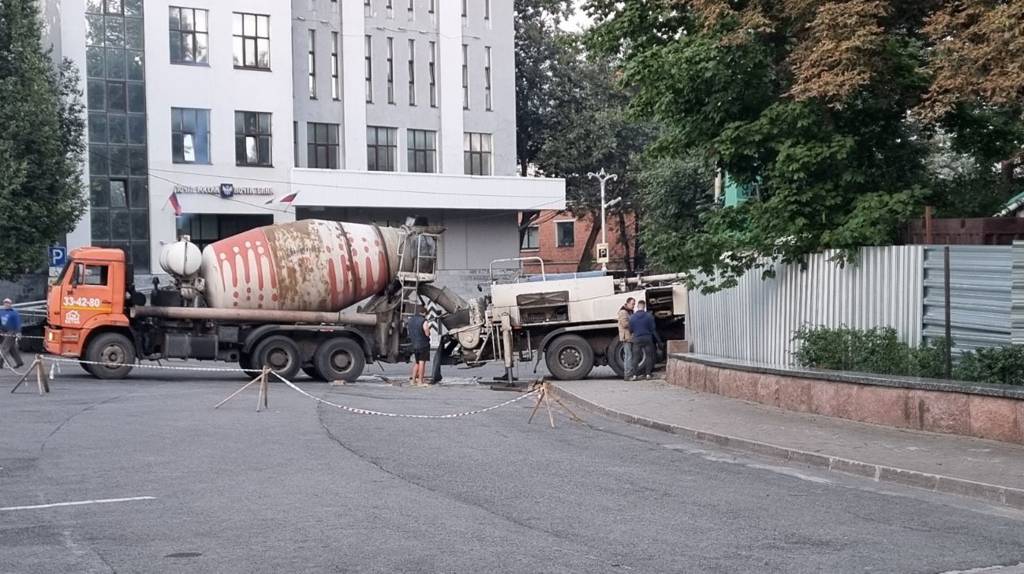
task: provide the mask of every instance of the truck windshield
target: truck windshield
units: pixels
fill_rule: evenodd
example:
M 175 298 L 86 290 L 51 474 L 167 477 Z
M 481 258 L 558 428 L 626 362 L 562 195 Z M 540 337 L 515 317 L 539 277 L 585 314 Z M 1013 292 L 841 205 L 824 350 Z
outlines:
M 54 284 L 62 284 L 69 270 L 72 269 L 74 265 L 74 261 L 69 259 L 64 267 L 61 271 Z

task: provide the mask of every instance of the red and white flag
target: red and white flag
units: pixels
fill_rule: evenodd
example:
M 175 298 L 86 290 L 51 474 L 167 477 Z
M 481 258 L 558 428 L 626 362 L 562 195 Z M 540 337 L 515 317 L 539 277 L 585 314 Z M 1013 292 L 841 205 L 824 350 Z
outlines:
M 183 211 L 180 203 L 177 197 L 176 192 L 172 192 L 168 199 L 169 203 L 173 209 L 176 217 L 182 215 Z
M 290 204 L 294 201 L 298 194 L 298 192 L 293 192 L 283 196 L 279 198 L 268 200 L 264 205 L 269 205 L 275 203 L 286 204 Z

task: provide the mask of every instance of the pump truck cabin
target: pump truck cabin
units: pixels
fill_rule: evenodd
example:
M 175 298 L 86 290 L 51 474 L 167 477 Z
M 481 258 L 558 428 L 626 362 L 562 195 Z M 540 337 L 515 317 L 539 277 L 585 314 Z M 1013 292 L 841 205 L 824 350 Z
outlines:
M 45 345 L 48 353 L 83 360 L 82 367 L 97 378 L 124 378 L 138 359 L 194 359 L 233 362 L 249 373 L 266 366 L 289 380 L 300 370 L 318 380 L 356 380 L 368 361 L 400 362 L 409 358 L 403 327 L 406 317 L 430 304 L 448 329 L 433 363 L 480 364 L 501 359 L 509 370 L 515 361 L 541 352 L 555 377 L 570 379 L 586 377 L 595 364 L 608 364 L 621 373 L 621 349 L 615 336 L 615 312 L 627 296 L 650 301 L 665 339 L 682 338 L 686 299 L 681 285 L 651 286 L 667 278 L 632 278 L 629 296 L 626 283 L 604 276 L 492 285 L 492 295 L 467 301 L 446 289 L 434 285 L 441 228 L 410 223 L 400 228 L 314 220 L 260 227 L 213 243 L 201 251 L 186 239 L 164 247 L 159 264 L 173 278 L 173 285 L 155 285 L 148 297 L 133 286 L 133 274 L 122 250 L 90 247 L 76 249 L 49 294 Z

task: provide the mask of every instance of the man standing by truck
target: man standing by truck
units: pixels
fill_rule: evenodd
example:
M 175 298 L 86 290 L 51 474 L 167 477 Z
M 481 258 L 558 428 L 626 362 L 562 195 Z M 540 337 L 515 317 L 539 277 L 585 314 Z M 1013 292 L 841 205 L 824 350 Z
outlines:
M 426 364 L 429 358 L 430 346 L 430 323 L 426 321 L 421 310 L 417 309 L 415 313 L 407 322 L 406 329 L 413 348 L 413 367 L 411 381 L 412 386 L 426 386 L 427 384 L 424 379 Z
M 21 318 L 17 311 L 13 307 L 13 301 L 9 298 L 3 299 L 3 307 L 0 311 L 0 366 L 2 366 L 2 362 L 10 362 L 14 368 L 19 368 L 24 365 L 17 348 L 17 339 L 21 331 Z
M 642 376 L 646 379 L 650 379 L 657 357 L 655 342 L 660 342 L 660 337 L 657 332 L 656 325 L 653 315 L 646 311 L 645 301 L 637 301 L 636 310 L 629 319 L 629 325 L 632 337 L 634 364 L 633 371 L 634 375 L 633 380 L 637 380 Z M 641 365 L 644 372 L 640 373 Z
M 633 297 L 629 297 L 617 313 L 618 333 L 619 340 L 622 344 L 623 352 L 623 374 L 624 380 L 630 380 L 633 375 L 633 361 L 632 334 L 630 330 L 629 323 L 630 317 L 632 316 L 636 301 Z

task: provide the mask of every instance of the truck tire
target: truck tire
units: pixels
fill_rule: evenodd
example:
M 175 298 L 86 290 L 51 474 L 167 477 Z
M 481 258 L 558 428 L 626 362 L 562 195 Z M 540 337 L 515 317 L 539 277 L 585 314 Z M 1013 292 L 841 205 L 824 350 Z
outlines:
M 130 373 L 136 360 L 135 348 L 131 340 L 119 333 L 109 332 L 98 335 L 89 342 L 85 355 L 85 360 L 100 364 L 91 364 L 87 370 L 91 374 L 98 379 L 123 379 Z
M 239 366 L 246 377 L 253 378 L 260 374 L 260 369 L 254 368 L 254 364 L 251 355 L 246 353 L 240 353 L 238 361 Z
M 560 380 L 577 380 L 585 378 L 594 367 L 594 351 L 588 342 L 580 336 L 568 334 L 559 337 L 549 345 L 545 352 L 545 361 L 548 369 L 554 377 Z
M 314 363 L 318 373 L 323 380 L 330 382 L 341 380 L 353 382 L 359 378 L 364 370 L 366 362 L 364 352 L 358 343 L 351 339 L 343 337 L 336 337 L 326 341 L 319 346 L 314 355 Z
M 282 378 L 289 380 L 293 379 L 300 369 L 301 363 L 300 353 L 296 344 L 288 337 L 281 335 L 274 335 L 266 338 L 257 344 L 252 354 L 252 365 L 259 370 L 265 365 Z
M 623 377 L 625 372 L 623 342 L 616 340 L 609 346 L 606 357 L 609 366 L 611 367 L 618 377 Z M 637 365 L 637 370 L 643 370 L 651 359 L 641 350 L 637 350 L 641 355 L 640 360 Z

